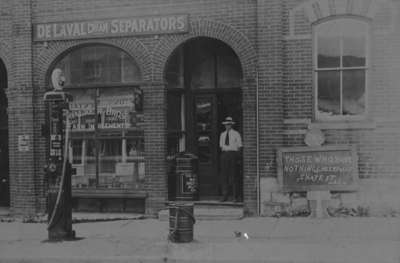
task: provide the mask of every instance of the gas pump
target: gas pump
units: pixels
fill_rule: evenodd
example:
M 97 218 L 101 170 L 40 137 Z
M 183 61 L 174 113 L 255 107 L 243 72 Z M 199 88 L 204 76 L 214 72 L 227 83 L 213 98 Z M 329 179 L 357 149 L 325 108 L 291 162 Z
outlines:
M 48 131 L 46 132 L 49 145 L 49 150 L 47 154 L 48 159 L 45 169 L 46 176 L 48 183 L 47 209 L 48 213 L 48 237 L 49 241 L 55 241 L 75 239 L 75 231 L 72 230 L 72 203 L 71 180 L 71 165 L 68 159 L 68 151 L 70 126 L 68 119 L 69 102 L 72 101 L 72 96 L 68 93 L 62 90 L 63 82 L 60 69 L 54 69 L 52 76 L 54 90 L 44 93 L 44 101 L 48 110 L 48 123 L 47 127 Z

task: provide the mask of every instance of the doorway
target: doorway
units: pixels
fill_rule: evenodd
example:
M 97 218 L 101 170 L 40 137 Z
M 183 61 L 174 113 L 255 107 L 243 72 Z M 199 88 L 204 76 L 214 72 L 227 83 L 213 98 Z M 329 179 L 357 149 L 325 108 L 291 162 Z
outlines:
M 170 58 L 166 68 L 168 111 L 168 153 L 171 154 L 182 151 L 187 151 L 194 154 L 198 157 L 198 166 L 199 200 L 219 200 L 221 195 L 219 134 L 223 131 L 222 119 L 230 115 L 236 122 L 235 129 L 242 133 L 242 99 L 241 86 L 242 72 L 239 60 L 233 50 L 226 44 L 218 40 L 203 37 L 190 40 L 177 48 Z
M 0 207 L 9 207 L 10 205 L 9 165 L 9 157 L 8 134 L 8 102 L 6 94 L 7 84 L 7 74 L 5 66 L 0 59 Z

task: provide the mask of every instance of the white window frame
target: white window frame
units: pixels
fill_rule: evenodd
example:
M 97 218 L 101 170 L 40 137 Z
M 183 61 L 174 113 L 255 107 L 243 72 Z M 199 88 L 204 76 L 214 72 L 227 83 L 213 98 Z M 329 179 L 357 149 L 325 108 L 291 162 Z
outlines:
M 356 16 L 341 16 L 320 20 L 312 25 L 313 47 L 312 46 L 313 54 L 313 72 L 314 94 L 314 116 L 317 121 L 357 121 L 364 120 L 368 117 L 369 102 L 368 96 L 370 72 L 370 54 L 371 50 L 370 47 L 371 27 L 368 19 Z M 365 47 L 366 51 L 365 54 L 366 58 L 365 66 L 359 67 L 343 67 L 342 63 L 343 55 L 343 38 L 340 39 L 340 63 L 339 67 L 331 68 L 318 68 L 318 27 L 323 24 L 335 20 L 343 20 L 343 19 L 356 21 L 364 23 L 366 30 L 366 42 Z M 359 115 L 342 115 L 344 114 L 328 116 L 319 113 L 318 106 L 318 72 L 329 71 L 335 70 L 340 72 L 340 108 L 342 113 L 343 107 L 343 85 L 342 80 L 344 71 L 351 70 L 356 70 L 361 69 L 365 70 L 365 109 L 363 114 Z

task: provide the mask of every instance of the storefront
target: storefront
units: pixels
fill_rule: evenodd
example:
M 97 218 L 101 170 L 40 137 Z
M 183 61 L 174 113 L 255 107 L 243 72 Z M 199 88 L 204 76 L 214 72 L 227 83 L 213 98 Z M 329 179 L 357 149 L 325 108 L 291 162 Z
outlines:
M 155 214 L 176 198 L 176 187 L 171 187 L 170 161 L 178 152 L 188 152 L 197 157 L 198 196 L 196 202 L 218 202 L 221 192 L 219 136 L 223 129 L 221 122 L 228 115 L 237 123 L 234 128 L 241 133 L 244 145 L 238 168 L 242 200 L 238 205 L 248 215 L 269 215 L 271 206 L 290 207 L 295 203 L 307 202 L 306 191 L 283 192 L 284 186 L 277 178 L 281 170 L 278 153 L 287 152 L 292 148 L 321 144 L 355 149 L 359 190 L 350 193 L 330 192 L 344 205 L 398 209 L 394 188 L 400 185 L 398 178 L 399 137 L 397 76 L 399 71 L 399 7 L 396 1 L 388 0 L 361 1 L 357 0 L 252 1 L 232 0 L 175 2 L 171 1 L 139 1 L 134 4 L 117 1 L 90 6 L 81 1 L 59 3 L 43 0 L 34 1 L 18 0 L 11 4 L 0 3 L 1 10 L 15 10 L 16 14 L 4 13 L 4 19 L 9 21 L 0 26 L 7 33 L 18 27 L 18 38 L 12 32 L 0 37 L 0 57 L 5 65 L 1 67 L 0 147 L 9 149 L 9 161 L 1 164 L 5 171 L 9 162 L 9 187 L 1 184 L 0 201 L 17 213 L 31 213 L 46 210 L 46 180 L 42 168 L 46 161 L 46 140 L 40 133 L 47 117 L 42 96 L 52 88 L 51 73 L 60 68 L 66 80 L 64 89 L 73 95 L 68 118 L 72 130 L 69 154 L 74 170 L 72 181 L 75 209 L 88 211 L 137 212 Z M 379 196 L 385 196 L 384 201 L 378 202 Z M 337 167 L 340 171 L 351 168 Z

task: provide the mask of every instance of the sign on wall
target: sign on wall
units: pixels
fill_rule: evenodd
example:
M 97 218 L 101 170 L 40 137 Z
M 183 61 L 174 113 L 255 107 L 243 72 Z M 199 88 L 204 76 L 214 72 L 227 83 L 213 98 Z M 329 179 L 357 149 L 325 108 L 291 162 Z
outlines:
M 188 15 L 166 15 L 162 16 L 151 16 L 127 18 L 96 20 L 85 21 L 67 22 L 44 23 L 34 24 L 33 27 L 33 40 L 36 41 L 62 40 L 75 39 L 94 38 L 113 37 L 135 35 L 158 34 L 183 33 L 188 31 Z
M 301 191 L 324 190 L 338 190 L 336 191 L 356 190 L 358 186 L 358 159 L 355 148 L 351 146 L 344 145 L 344 146 L 299 147 L 278 149 L 277 157 L 278 171 L 278 179 L 284 191 Z
M 30 145 L 29 140 L 30 142 L 30 136 L 28 135 L 18 135 L 18 151 L 21 152 L 28 152 L 30 149 Z

